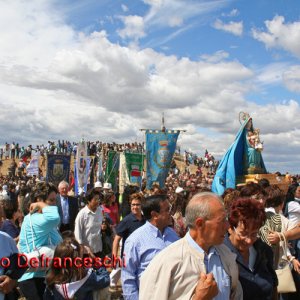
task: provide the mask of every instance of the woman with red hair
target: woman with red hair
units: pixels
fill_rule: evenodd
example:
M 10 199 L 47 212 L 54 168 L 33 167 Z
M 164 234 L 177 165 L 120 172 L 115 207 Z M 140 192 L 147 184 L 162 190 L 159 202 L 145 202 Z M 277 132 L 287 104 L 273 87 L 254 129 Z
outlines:
M 263 205 L 255 199 L 247 198 L 240 198 L 232 203 L 229 214 L 229 233 L 224 242 L 237 256 L 236 261 L 239 267 L 239 277 L 243 290 L 243 300 L 271 300 L 276 294 L 276 288 L 278 283 L 276 274 L 273 268 L 273 256 L 272 249 L 258 237 L 260 227 L 264 224 L 266 217 Z

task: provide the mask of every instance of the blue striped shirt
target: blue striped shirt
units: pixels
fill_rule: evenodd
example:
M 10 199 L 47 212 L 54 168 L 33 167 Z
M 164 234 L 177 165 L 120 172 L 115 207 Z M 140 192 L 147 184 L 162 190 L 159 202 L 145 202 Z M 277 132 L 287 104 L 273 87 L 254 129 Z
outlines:
M 126 263 L 126 267 L 123 266 L 121 275 L 123 292 L 123 296 L 125 300 L 138 300 L 139 294 L 139 283 L 140 277 L 143 272 L 157 253 L 172 243 L 179 239 L 174 230 L 169 227 L 165 228 L 163 233 L 156 227 L 147 221 L 145 224 L 133 232 L 127 239 L 125 243 L 124 254 Z

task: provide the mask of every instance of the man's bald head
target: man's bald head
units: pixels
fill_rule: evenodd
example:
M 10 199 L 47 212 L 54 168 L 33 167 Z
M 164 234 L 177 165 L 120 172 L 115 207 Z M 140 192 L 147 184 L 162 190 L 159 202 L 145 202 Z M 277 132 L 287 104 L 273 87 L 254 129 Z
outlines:
M 223 202 L 221 198 L 217 195 L 213 193 L 209 192 L 201 192 L 203 193 L 198 193 L 193 196 L 189 202 L 186 208 L 185 216 L 186 220 L 186 226 L 190 228 L 193 227 L 195 222 L 197 218 L 209 219 L 211 216 L 213 208 L 213 204 L 218 206 L 222 205 L 223 207 Z

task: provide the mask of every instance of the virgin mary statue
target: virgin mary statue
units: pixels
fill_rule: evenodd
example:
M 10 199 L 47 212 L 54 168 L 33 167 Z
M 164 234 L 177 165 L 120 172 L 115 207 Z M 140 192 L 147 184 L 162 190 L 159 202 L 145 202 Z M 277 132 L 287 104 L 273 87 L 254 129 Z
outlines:
M 240 118 L 241 126 L 233 143 L 229 148 L 219 164 L 212 186 L 212 191 L 220 195 L 228 188 L 236 188 L 236 177 L 249 174 L 263 174 L 267 173 L 261 153 L 264 148 L 259 136 L 259 129 L 254 129 L 252 119 L 248 113 L 240 113 Z

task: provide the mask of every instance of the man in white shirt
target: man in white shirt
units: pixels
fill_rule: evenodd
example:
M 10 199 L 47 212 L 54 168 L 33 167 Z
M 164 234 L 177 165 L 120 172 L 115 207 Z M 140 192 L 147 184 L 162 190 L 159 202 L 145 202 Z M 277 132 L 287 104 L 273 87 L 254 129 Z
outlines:
M 288 205 L 288 217 L 291 223 L 295 224 L 295 225 L 300 222 L 300 186 L 298 186 L 295 192 L 294 200 L 289 202 Z
M 88 191 L 86 196 L 87 204 L 84 208 L 80 210 L 76 218 L 75 223 L 75 237 L 79 243 L 89 247 L 95 256 L 100 257 L 102 249 L 101 226 L 103 219 L 103 211 L 99 205 L 100 196 L 100 192 L 94 189 Z

